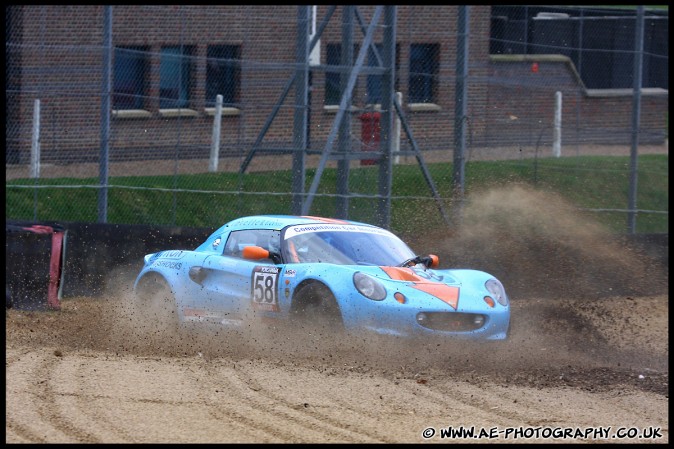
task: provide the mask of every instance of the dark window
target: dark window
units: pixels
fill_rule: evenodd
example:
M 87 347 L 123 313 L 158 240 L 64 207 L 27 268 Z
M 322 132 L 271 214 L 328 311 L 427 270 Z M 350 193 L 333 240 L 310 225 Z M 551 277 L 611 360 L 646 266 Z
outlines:
M 325 78 L 325 105 L 339 105 L 341 100 L 340 81 L 341 73 L 326 71 Z M 341 66 L 341 44 L 326 44 L 326 65 Z M 353 60 L 352 65 L 357 56 L 359 49 L 358 45 L 354 44 Z M 354 91 L 356 88 L 354 85 Z
M 186 108 L 189 106 L 190 98 L 191 69 L 192 65 L 190 56 L 191 50 L 189 47 L 182 46 L 172 46 L 161 48 L 160 73 L 160 109 Z
M 325 105 L 338 105 L 340 101 L 340 73 L 326 71 L 325 78 Z M 333 65 L 341 65 L 341 44 L 327 44 L 326 49 L 326 63 L 328 66 Z
M 146 92 L 147 57 L 148 53 L 146 47 L 131 46 L 126 47 L 115 47 L 114 54 L 114 75 L 113 87 L 112 108 L 117 110 L 138 109 L 143 109 Z
M 367 99 L 366 103 L 373 104 L 377 104 L 381 103 L 381 91 L 382 75 L 367 75 Z M 399 67 L 399 45 L 396 43 L 395 60 L 395 72 L 394 90 L 399 91 L 399 79 L 398 75 Z M 368 66 L 373 67 L 378 67 L 380 65 L 374 52 L 371 47 L 368 51 Z M 383 48 L 383 44 L 375 44 L 378 53 L 381 59 Z
M 234 45 L 214 45 L 207 48 L 206 95 L 205 102 L 206 106 L 211 107 L 215 105 L 217 94 L 222 95 L 223 99 L 223 104 L 227 106 L 234 106 L 239 100 L 240 76 L 240 46 Z
M 409 103 L 433 103 L 436 101 L 437 81 L 439 66 L 439 44 L 411 44 L 410 61 L 409 92 Z

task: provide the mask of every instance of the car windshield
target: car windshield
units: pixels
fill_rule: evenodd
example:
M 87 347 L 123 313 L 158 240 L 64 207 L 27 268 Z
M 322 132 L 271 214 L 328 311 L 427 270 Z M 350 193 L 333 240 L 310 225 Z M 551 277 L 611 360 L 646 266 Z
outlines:
M 328 263 L 344 265 L 361 265 L 394 266 L 399 264 L 406 260 L 415 256 L 414 252 L 401 240 L 390 232 L 380 228 L 354 225 L 328 224 L 318 224 L 314 225 L 298 225 L 285 228 L 282 248 L 284 260 L 291 263 Z

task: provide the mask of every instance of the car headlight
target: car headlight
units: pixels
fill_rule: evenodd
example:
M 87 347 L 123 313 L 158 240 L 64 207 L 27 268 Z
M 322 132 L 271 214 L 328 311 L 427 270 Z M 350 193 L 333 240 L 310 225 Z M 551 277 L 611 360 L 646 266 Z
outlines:
M 354 284 L 357 290 L 366 297 L 373 300 L 380 301 L 386 297 L 386 291 L 381 283 L 372 277 L 360 272 L 356 272 L 353 277 Z
M 493 278 L 488 280 L 485 284 L 486 289 L 488 290 L 494 300 L 503 306 L 508 306 L 508 299 L 503 286 L 497 279 Z

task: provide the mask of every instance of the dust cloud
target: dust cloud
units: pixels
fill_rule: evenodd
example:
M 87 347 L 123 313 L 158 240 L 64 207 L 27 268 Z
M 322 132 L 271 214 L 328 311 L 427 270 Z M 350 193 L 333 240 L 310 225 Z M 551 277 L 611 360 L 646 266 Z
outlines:
M 462 212 L 461 226 L 452 232 L 436 232 L 416 243 L 416 247 L 438 252 L 441 256 L 441 267 L 446 268 L 467 268 L 478 269 L 491 273 L 501 280 L 512 298 L 536 296 L 557 299 L 572 297 L 603 298 L 614 295 L 657 294 L 667 290 L 668 276 L 657 261 L 652 260 L 620 236 L 613 235 L 586 213 L 554 194 L 516 185 L 475 193 L 469 196 Z

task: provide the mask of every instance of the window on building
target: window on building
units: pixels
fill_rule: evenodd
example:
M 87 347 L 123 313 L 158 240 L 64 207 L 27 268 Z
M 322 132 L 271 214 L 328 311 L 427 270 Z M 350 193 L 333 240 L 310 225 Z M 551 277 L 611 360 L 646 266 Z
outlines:
M 146 47 L 134 46 L 126 46 L 124 47 L 115 47 L 114 52 L 114 65 L 113 86 L 112 107 L 116 110 L 143 109 L 146 96 L 147 83 L 148 53 Z
M 339 105 L 341 98 L 340 83 L 341 73 L 337 72 L 332 72 L 326 71 L 325 78 L 325 105 Z M 341 66 L 341 44 L 326 44 L 326 65 Z M 359 50 L 359 46 L 355 43 L 353 55 L 354 62 Z
M 165 109 L 188 108 L 190 101 L 190 93 L 192 60 L 191 59 L 192 48 L 184 46 L 170 46 L 161 48 L 160 71 L 160 109 Z
M 439 69 L 439 44 L 412 44 L 410 50 L 409 101 L 409 103 L 435 103 L 437 92 L 437 81 Z
M 325 78 L 325 105 L 338 105 L 340 101 L 340 73 L 326 71 Z M 341 44 L 326 44 L 326 65 L 341 65 Z
M 216 105 L 216 95 L 222 95 L 223 99 L 223 105 L 228 106 L 234 106 L 239 102 L 240 79 L 240 46 L 236 45 L 212 45 L 207 48 L 206 92 L 205 103 L 207 107 L 212 107 Z
M 325 105 L 338 105 L 341 99 L 340 90 L 340 78 L 341 74 L 336 72 L 326 72 L 325 101 Z M 367 96 L 366 101 L 369 104 L 376 104 L 381 102 L 381 75 L 368 75 L 366 82 L 366 92 Z M 326 44 L 326 65 L 341 65 L 341 44 Z M 366 64 L 371 67 L 376 67 L 380 66 L 378 60 L 374 51 L 370 47 L 367 57 Z M 399 79 L 398 75 L 399 65 L 399 45 L 396 43 L 396 54 L 395 59 L 396 75 L 394 89 L 399 91 Z M 377 51 L 381 57 L 383 49 L 383 43 L 376 44 Z M 354 43 L 354 63 L 359 51 L 359 45 Z
M 381 104 L 381 91 L 382 75 L 367 75 L 367 103 L 372 104 Z M 399 91 L 399 78 L 398 74 L 399 68 L 399 45 L 396 43 L 395 58 L 395 72 L 394 90 Z M 380 66 L 378 60 L 374 52 L 371 47 L 368 51 L 368 66 L 372 67 L 376 67 Z M 375 46 L 381 59 L 383 49 L 383 44 L 379 43 Z

